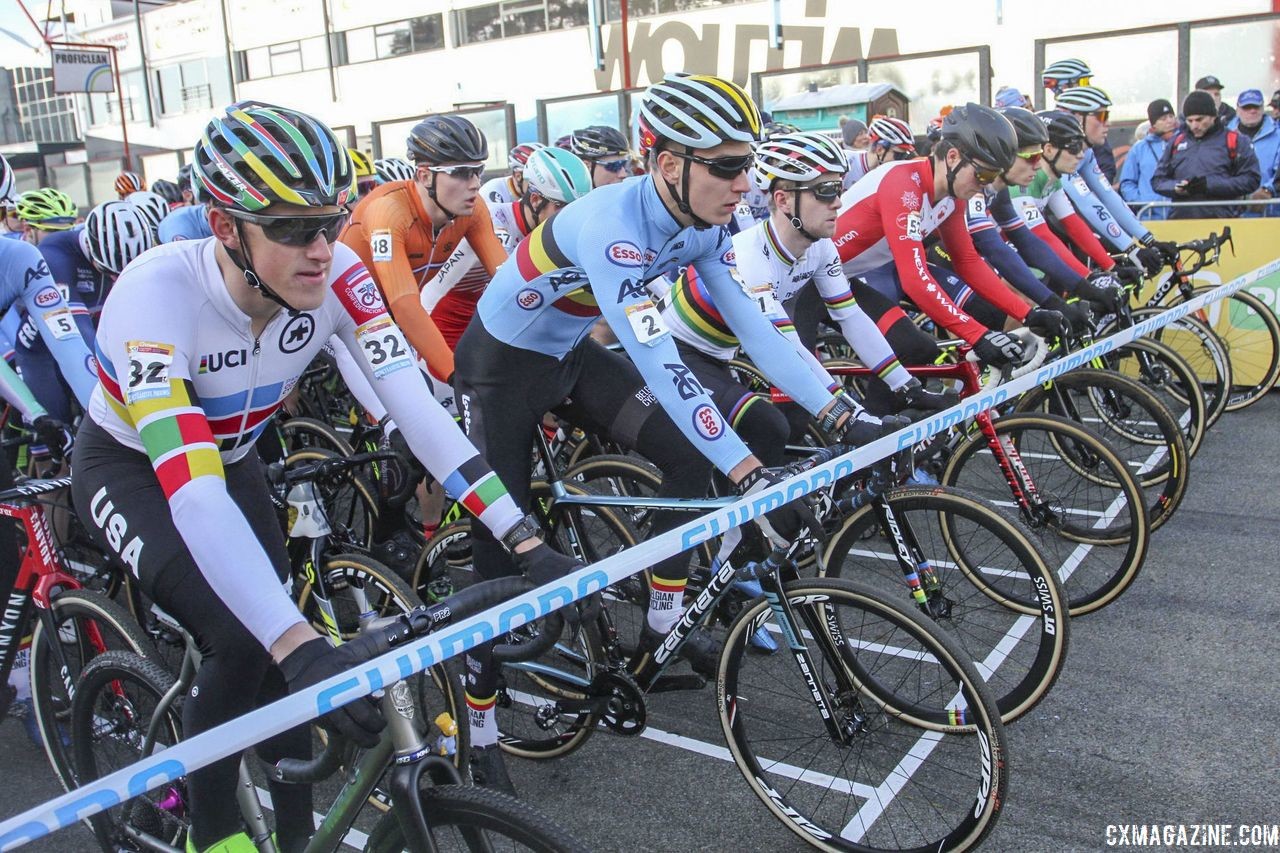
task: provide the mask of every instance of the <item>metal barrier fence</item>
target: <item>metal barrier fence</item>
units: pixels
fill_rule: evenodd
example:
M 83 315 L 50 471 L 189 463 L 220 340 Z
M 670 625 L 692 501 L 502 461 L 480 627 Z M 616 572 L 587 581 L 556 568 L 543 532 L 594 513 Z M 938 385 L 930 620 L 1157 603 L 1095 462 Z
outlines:
M 1193 208 L 1235 206 L 1242 206 L 1248 208 L 1265 208 L 1271 206 L 1276 207 L 1276 215 L 1280 213 L 1280 200 L 1274 199 L 1219 199 L 1199 201 L 1166 201 L 1132 202 L 1127 203 L 1130 208 L 1134 208 L 1139 218 L 1143 218 L 1143 214 L 1156 210 L 1183 208 Z
M 633 547 L 366 663 L 171 747 L 0 823 L 0 852 L 14 849 L 245 749 L 266 738 L 317 717 L 585 597 L 665 559 L 758 518 L 786 502 L 808 494 L 928 438 L 1116 348 L 1225 297 L 1280 268 L 1280 257 L 1229 283 L 988 392 L 967 399 L 945 411 L 744 499 L 737 501 Z

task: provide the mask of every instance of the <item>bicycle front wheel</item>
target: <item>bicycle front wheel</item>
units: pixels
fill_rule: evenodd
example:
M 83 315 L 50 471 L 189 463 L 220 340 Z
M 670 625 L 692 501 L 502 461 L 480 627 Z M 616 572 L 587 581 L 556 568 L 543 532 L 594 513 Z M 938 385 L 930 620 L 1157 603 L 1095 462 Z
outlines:
M 46 755 L 60 783 L 68 790 L 78 785 L 70 749 L 67 742 L 72 702 L 78 678 L 89 662 L 105 652 L 116 650 L 128 651 L 145 657 L 156 651 L 124 607 L 101 594 L 87 590 L 69 590 L 54 598 L 49 613 L 38 612 L 32 639 L 29 662 L 33 709 Z
M 1280 375 L 1280 323 L 1272 309 L 1255 294 L 1242 290 L 1206 307 L 1202 317 L 1227 346 L 1232 368 L 1232 385 L 1226 411 L 1238 411 L 1254 404 L 1275 386 Z M 1195 289 L 1194 295 L 1200 295 L 1213 287 L 1206 286 Z
M 887 535 L 873 505 L 864 506 L 849 517 L 829 540 L 821 562 L 824 576 L 859 580 L 906 604 L 914 591 L 919 609 L 950 632 L 996 697 L 1003 723 L 1010 723 L 1034 707 L 1054 685 L 1065 659 L 1069 629 L 1063 592 L 1037 550 L 1017 524 L 977 498 L 955 489 L 908 487 L 885 493 L 892 523 Z M 900 566 L 893 528 L 919 551 L 920 564 L 912 567 L 920 588 L 911 587 Z
M 912 608 L 891 603 L 881 594 L 843 579 L 789 582 L 783 587 L 791 609 L 805 628 L 793 635 L 808 648 L 813 671 L 798 663 L 799 651 L 764 656 L 750 652 L 750 638 L 761 626 L 783 638 L 791 630 L 780 625 L 779 608 L 762 598 L 745 608 L 729 630 L 717 680 L 718 715 L 734 761 L 754 792 L 776 817 L 813 847 L 831 851 L 970 850 L 992 830 L 1005 800 L 1008 776 L 1005 739 L 995 700 L 955 641 Z M 814 695 L 821 689 L 833 698 L 829 721 L 816 706 Z M 904 709 L 944 714 L 923 726 Z
M 421 810 L 425 816 L 435 848 L 441 851 L 533 851 L 537 853 L 576 853 L 587 849 L 546 815 L 515 799 L 495 791 L 476 787 L 441 786 L 422 789 L 419 794 Z M 399 853 L 408 849 L 399 821 L 393 811 L 381 818 L 370 835 L 365 848 L 366 853 Z
M 1207 324 L 1192 314 L 1171 322 L 1151 333 L 1152 338 L 1166 344 L 1186 360 L 1196 374 L 1205 397 L 1207 408 L 1208 425 L 1212 426 L 1224 413 L 1229 402 L 1233 378 L 1230 356 L 1224 342 Z M 1167 309 L 1157 307 L 1133 309 L 1132 315 L 1135 323 L 1159 315 Z
M 1020 414 L 996 419 L 992 440 L 979 431 L 954 450 L 941 478 L 945 485 L 960 487 L 995 505 L 1015 509 L 1032 532 L 1036 544 L 1065 591 L 1070 615 L 1080 615 L 1102 607 L 1120 595 L 1135 579 L 1145 559 L 1150 537 L 1144 497 L 1138 484 L 1115 453 L 1092 432 L 1072 421 L 1051 415 Z
M 1161 342 L 1145 338 L 1139 338 L 1103 356 L 1104 363 L 1113 371 L 1136 381 L 1153 394 L 1175 418 L 1183 432 L 1189 457 L 1194 458 L 1203 441 L 1208 425 L 1208 413 L 1204 395 L 1195 373 L 1188 363 L 1171 348 Z

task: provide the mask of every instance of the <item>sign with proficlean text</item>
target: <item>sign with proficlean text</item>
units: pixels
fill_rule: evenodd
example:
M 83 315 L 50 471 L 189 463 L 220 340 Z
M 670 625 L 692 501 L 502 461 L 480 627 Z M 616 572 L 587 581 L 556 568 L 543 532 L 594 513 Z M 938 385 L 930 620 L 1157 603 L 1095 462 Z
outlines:
M 54 48 L 52 65 L 54 93 L 65 94 L 86 92 L 109 93 L 114 91 L 114 78 L 111 72 L 110 53 L 105 50 L 94 50 Z

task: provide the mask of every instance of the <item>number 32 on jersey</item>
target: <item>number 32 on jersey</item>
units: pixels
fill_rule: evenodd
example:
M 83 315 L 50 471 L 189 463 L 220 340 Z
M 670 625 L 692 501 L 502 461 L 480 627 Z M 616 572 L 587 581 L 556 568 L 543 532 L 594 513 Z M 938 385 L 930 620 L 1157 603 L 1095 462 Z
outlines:
M 383 315 L 378 318 L 365 323 L 356 329 L 356 338 L 361 350 L 375 377 L 379 379 L 399 369 L 413 365 L 413 355 L 400 330 L 389 316 Z

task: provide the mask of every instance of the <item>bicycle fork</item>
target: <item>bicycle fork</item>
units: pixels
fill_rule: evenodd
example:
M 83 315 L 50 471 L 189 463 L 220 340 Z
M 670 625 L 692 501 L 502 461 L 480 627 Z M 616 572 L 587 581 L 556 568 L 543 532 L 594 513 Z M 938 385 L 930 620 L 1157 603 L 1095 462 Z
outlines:
M 913 530 L 905 519 L 899 521 L 888 500 L 881 495 L 873 499 L 873 506 L 883 531 L 893 544 L 895 556 L 902 571 L 913 599 L 924 614 L 934 619 L 948 619 L 951 615 L 953 602 L 945 596 L 939 576 L 931 562 L 925 557 Z

